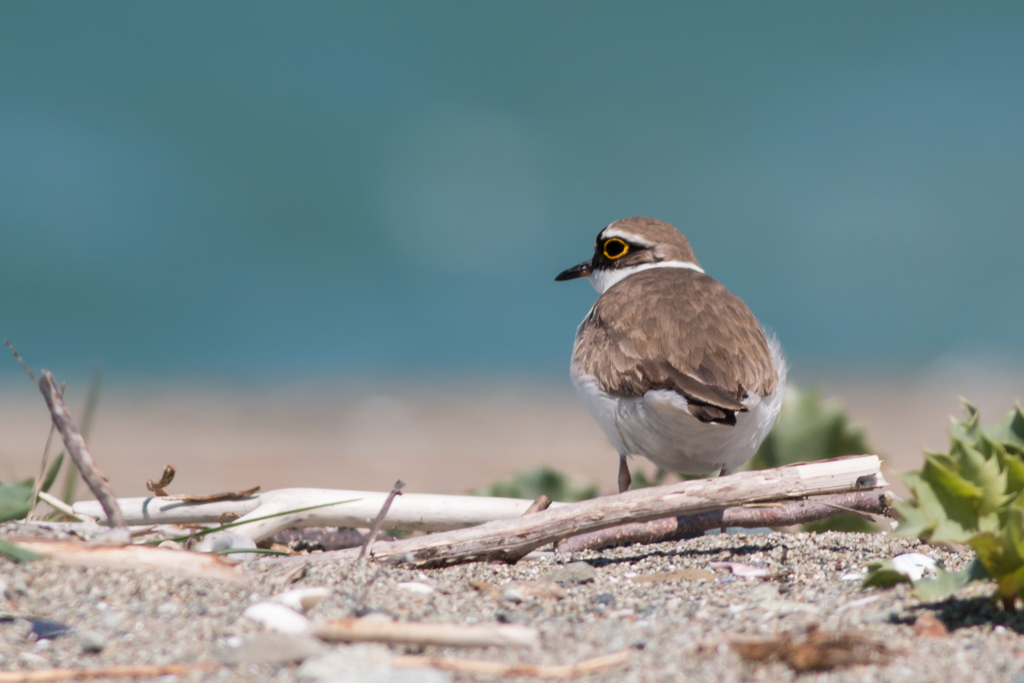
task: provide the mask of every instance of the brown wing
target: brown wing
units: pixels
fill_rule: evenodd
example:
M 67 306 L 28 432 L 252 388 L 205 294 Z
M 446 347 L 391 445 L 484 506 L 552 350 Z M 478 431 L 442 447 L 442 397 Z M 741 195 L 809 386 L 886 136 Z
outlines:
M 594 376 L 603 391 L 618 397 L 637 397 L 652 389 L 673 389 L 687 398 L 691 414 L 703 421 L 735 424 L 735 413 L 745 410 L 741 402 L 748 390 L 764 396 L 776 390 L 778 378 L 764 332 L 747 306 L 712 277 L 689 269 L 658 268 L 631 275 L 603 293 L 579 329 L 573 360 L 581 373 Z

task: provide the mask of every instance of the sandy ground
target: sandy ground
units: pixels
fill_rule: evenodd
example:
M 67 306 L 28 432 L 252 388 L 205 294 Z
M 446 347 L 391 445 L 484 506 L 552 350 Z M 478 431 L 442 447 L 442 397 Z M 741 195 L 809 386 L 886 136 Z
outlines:
M 506 477 L 518 470 L 544 464 L 566 471 L 582 483 L 597 482 L 605 492 L 614 490 L 617 463 L 614 451 L 569 388 L 546 385 L 468 383 L 460 386 L 401 388 L 391 385 L 332 393 L 295 386 L 231 392 L 179 386 L 105 388 L 89 441 L 94 456 L 120 496 L 146 495 L 145 480 L 158 477 L 166 463 L 179 470 L 172 492 L 209 493 L 261 485 L 265 489 L 298 486 L 385 490 L 400 477 L 412 492 L 462 493 Z M 821 386 L 825 395 L 839 397 L 893 472 L 919 465 L 921 448 L 944 448 L 949 414 L 960 414 L 958 395 L 966 395 L 979 405 L 984 419 L 995 420 L 1012 407 L 1014 399 L 1024 394 L 1024 372 L 994 373 L 973 368 L 954 369 L 921 375 L 795 377 L 798 386 Z M 35 475 L 48 429 L 48 417 L 41 396 L 28 384 L 0 391 L 0 477 L 4 482 Z M 68 386 L 68 402 L 73 411 L 82 409 L 85 387 Z
M 293 588 L 324 587 L 328 596 L 308 614 L 315 621 L 359 616 L 403 622 L 515 625 L 537 630 L 539 645 L 529 648 L 376 647 L 386 657 L 403 654 L 467 658 L 512 664 L 563 665 L 626 650 L 628 663 L 569 680 L 609 683 L 667 683 L 671 681 L 892 681 L 1018 681 L 1024 662 L 1022 613 L 1004 613 L 988 599 L 992 585 L 971 585 L 943 604 L 922 604 L 903 586 L 892 589 L 862 589 L 859 580 L 866 562 L 911 551 L 924 553 L 956 570 L 969 561 L 969 553 L 942 550 L 892 536 L 829 532 L 824 534 L 713 535 L 681 541 L 564 556 L 538 551 L 514 566 L 484 563 L 423 570 L 382 565 L 322 562 L 309 566 L 304 574 L 264 559 L 250 561 L 241 583 L 169 575 L 153 569 L 60 566 L 46 560 L 17 565 L 0 558 L 0 607 L 10 618 L 0 622 L 0 668 L 9 670 L 234 661 L 229 667 L 159 679 L 162 683 L 220 681 L 431 683 L 539 680 L 534 677 L 443 674 L 425 669 L 341 675 L 357 665 L 365 646 L 313 644 L 304 664 L 266 661 L 296 647 L 243 615 L 248 607 Z M 849 651 L 830 648 L 836 658 L 846 652 L 864 662 L 822 673 L 795 674 L 786 664 L 745 662 L 728 643 L 733 638 L 801 634 L 814 625 L 823 633 L 870 641 Z M 46 619 L 74 630 L 58 637 L 34 638 L 29 618 Z M 950 630 L 946 636 L 915 635 L 914 623 L 926 613 Z M 735 562 L 765 570 L 764 578 L 737 576 L 717 562 Z M 5 524 L 0 534 L 26 532 Z

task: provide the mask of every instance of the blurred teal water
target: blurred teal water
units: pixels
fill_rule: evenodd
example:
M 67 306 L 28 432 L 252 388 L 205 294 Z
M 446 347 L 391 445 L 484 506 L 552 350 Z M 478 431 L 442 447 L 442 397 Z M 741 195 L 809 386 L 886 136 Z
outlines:
M 527 375 L 564 380 L 574 329 L 596 296 L 586 283 L 555 284 L 552 276 L 588 256 L 597 231 L 616 218 L 644 213 L 668 220 L 687 233 L 704 268 L 744 298 L 761 320 L 778 333 L 795 366 L 919 366 L 947 354 L 1019 356 L 1024 349 L 1024 316 L 1020 312 L 1024 207 L 1024 6 L 1010 3 L 600 3 L 596 2 L 182 3 L 7 3 L 0 4 L 0 334 L 13 339 L 33 364 L 80 377 L 99 364 L 109 376 L 237 377 Z M 0 378 L 19 372 L 13 363 L 0 363 Z

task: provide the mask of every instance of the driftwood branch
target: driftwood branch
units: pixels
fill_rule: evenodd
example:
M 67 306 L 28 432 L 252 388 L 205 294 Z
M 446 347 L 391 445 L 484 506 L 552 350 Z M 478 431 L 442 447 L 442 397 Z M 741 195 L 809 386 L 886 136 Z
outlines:
M 83 478 L 101 505 L 110 526 L 124 529 L 127 525 L 109 483 L 96 466 L 82 436 L 63 401 L 52 374 L 44 369 L 39 380 L 39 388 L 51 413 L 53 423 L 61 433 L 68 453 L 75 463 Z
M 465 529 L 398 540 L 380 548 L 374 559 L 423 567 L 435 567 L 474 561 L 500 561 L 514 563 L 534 549 L 570 536 L 635 522 L 644 522 L 673 516 L 694 514 L 754 503 L 762 503 L 856 490 L 871 489 L 886 485 L 880 471 L 880 459 L 873 454 L 740 473 L 718 478 L 687 481 L 665 486 L 652 487 L 555 507 L 518 518 L 500 520 Z M 350 550 L 308 557 L 279 559 L 279 563 L 331 561 L 354 558 Z
M 556 545 L 556 551 L 565 554 L 622 545 L 656 543 L 674 539 L 685 535 L 723 527 L 751 528 L 788 526 L 815 522 L 846 512 L 858 512 L 873 515 L 885 515 L 891 505 L 892 496 L 889 492 L 863 491 L 827 496 L 819 499 L 756 507 L 740 507 L 629 524 L 565 538 Z

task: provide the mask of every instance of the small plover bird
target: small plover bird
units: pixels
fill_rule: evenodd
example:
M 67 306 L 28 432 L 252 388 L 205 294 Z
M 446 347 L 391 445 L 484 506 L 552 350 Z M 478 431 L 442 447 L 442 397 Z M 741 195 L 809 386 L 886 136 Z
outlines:
M 618 490 L 627 490 L 631 481 L 627 457 L 641 454 L 665 470 L 690 474 L 734 472 L 752 457 L 773 426 L 782 404 L 786 367 L 777 339 L 766 334 L 745 303 L 701 269 L 687 239 L 673 226 L 652 218 L 634 217 L 613 222 L 597 235 L 594 257 L 557 275 L 557 282 L 587 276 L 600 296 L 577 330 L 571 364 L 571 376 L 584 405 L 620 454 Z

